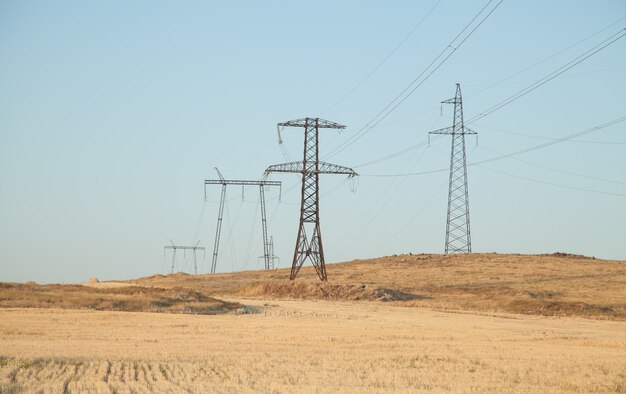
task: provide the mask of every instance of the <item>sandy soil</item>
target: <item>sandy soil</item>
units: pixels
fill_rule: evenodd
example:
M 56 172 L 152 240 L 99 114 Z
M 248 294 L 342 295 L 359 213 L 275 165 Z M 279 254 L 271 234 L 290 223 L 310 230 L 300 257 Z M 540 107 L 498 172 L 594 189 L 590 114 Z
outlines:
M 43 391 L 50 392 L 305 392 L 555 392 L 626 392 L 626 322 L 504 314 L 455 313 L 394 306 L 384 302 L 278 301 L 236 299 L 247 306 L 248 314 L 203 316 L 124 312 L 82 311 L 51 309 L 0 309 L 0 392 Z

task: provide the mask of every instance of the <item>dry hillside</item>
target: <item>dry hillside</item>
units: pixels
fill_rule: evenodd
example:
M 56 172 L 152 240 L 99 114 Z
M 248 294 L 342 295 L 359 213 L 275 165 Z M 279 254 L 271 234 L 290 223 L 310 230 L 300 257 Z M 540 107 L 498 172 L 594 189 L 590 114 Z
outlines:
M 21 284 L 0 282 L 0 308 L 43 308 L 84 309 L 104 311 L 147 312 L 157 312 L 199 314 L 215 314 L 228 312 L 243 307 L 240 304 L 218 300 L 195 290 L 182 288 L 164 288 L 131 286 L 109 286 L 103 283 L 99 289 L 93 282 L 85 285 L 38 285 L 33 283 Z
M 405 306 L 453 310 L 471 310 L 485 312 L 503 312 L 557 316 L 577 316 L 606 319 L 626 320 L 626 262 L 604 260 L 560 253 L 549 255 L 473 254 L 469 255 L 402 255 L 327 265 L 329 282 L 321 285 L 312 267 L 303 267 L 296 281 L 288 281 L 289 269 L 270 271 L 251 271 L 210 275 L 157 275 L 128 282 L 136 285 L 145 286 L 190 288 L 211 296 L 271 298 L 278 299 L 303 298 L 347 300 L 376 300 L 389 301 Z
M 296 281 L 288 281 L 289 269 L 266 271 L 250 271 L 209 275 L 189 275 L 181 273 L 170 275 L 155 275 L 135 280 L 100 283 L 96 280 L 80 285 L 49 285 L 0 283 L 0 307 L 52 307 L 70 309 L 83 309 L 211 314 L 227 312 L 242 306 L 223 302 L 220 298 L 291 299 L 321 299 L 351 301 L 382 301 L 408 307 L 485 312 L 498 312 L 553 316 L 576 316 L 599 319 L 626 320 L 626 262 L 602 260 L 580 256 L 558 253 L 550 255 L 502 255 L 498 254 L 444 255 L 402 255 L 328 265 L 328 283 L 320 282 L 313 268 L 309 266 L 303 267 Z

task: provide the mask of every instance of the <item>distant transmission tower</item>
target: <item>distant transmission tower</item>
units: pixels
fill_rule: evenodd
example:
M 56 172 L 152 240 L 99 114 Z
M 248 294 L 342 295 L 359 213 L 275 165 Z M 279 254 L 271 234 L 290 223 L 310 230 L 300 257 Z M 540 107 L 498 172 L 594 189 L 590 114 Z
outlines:
M 448 104 L 454 104 L 454 117 L 453 126 L 430 132 L 429 134 L 452 135 L 448 203 L 446 231 L 445 254 L 464 253 L 471 253 L 471 239 L 467 173 L 465 139 L 465 135 L 478 134 L 464 126 L 462 101 L 460 84 L 456 84 L 456 94 L 454 98 L 441 102 Z
M 199 250 L 205 251 L 205 247 L 199 247 L 198 245 L 200 241 L 198 240 L 194 246 L 185 246 L 175 245 L 171 239 L 170 241 L 172 245 L 168 245 L 164 246 L 164 256 L 167 249 L 173 249 L 172 258 L 171 269 L 171 273 L 174 273 L 175 267 L 176 254 L 176 250 L 182 249 L 184 254 L 186 250 L 193 250 L 194 272 L 197 276 L 197 258 L 196 251 Z
M 275 255 L 274 251 L 274 247 L 273 238 L 271 235 L 268 244 L 268 252 L 269 262 L 268 267 L 265 268 L 268 269 L 275 269 L 276 267 L 276 261 L 279 261 L 280 259 L 279 257 Z M 265 259 L 265 256 L 260 256 L 259 259 Z
M 272 165 L 265 170 L 266 175 L 273 172 L 302 173 L 302 178 L 300 222 L 290 276 L 291 281 L 295 279 L 304 262 L 308 259 L 313 264 L 320 279 L 326 281 L 327 277 L 319 219 L 319 174 L 345 174 L 351 177 L 358 175 L 355 171 L 349 168 L 319 161 L 319 154 L 318 137 L 320 128 L 345 129 L 344 125 L 317 118 L 305 118 L 279 123 L 279 132 L 281 127 L 304 127 L 304 152 L 303 161 Z
M 270 247 L 267 236 L 267 224 L 265 204 L 265 186 L 281 186 L 281 181 L 255 180 L 226 180 L 219 171 L 217 167 L 214 167 L 220 179 L 218 180 L 204 180 L 205 190 L 205 200 L 206 198 L 206 185 L 218 184 L 222 185 L 221 196 L 218 214 L 217 225 L 211 269 L 211 273 L 215 273 L 219 250 L 220 237 L 222 224 L 224 206 L 226 194 L 226 185 L 241 185 L 243 194 L 243 187 L 248 186 L 259 186 L 260 194 L 261 215 L 262 223 L 262 230 L 264 254 L 265 269 L 270 269 Z

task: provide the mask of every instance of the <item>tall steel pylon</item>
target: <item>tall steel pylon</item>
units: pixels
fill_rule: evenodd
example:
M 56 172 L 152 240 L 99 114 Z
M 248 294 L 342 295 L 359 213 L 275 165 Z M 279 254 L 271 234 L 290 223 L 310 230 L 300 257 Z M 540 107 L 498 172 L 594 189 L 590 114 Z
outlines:
M 211 273 L 215 273 L 219 250 L 220 237 L 222 224 L 224 206 L 226 194 L 226 185 L 242 185 L 242 191 L 244 186 L 259 186 L 260 194 L 261 215 L 262 223 L 262 229 L 265 269 L 270 269 L 270 264 L 274 264 L 270 259 L 270 247 L 267 236 L 267 224 L 265 204 L 265 191 L 264 187 L 269 186 L 281 186 L 281 181 L 257 180 L 226 180 L 219 171 L 216 166 L 215 169 L 220 179 L 216 180 L 204 180 L 205 190 L 205 200 L 206 198 L 206 185 L 218 184 L 222 185 L 221 196 L 218 214 L 217 225 L 214 244 L 214 249 L 211 267 Z
M 464 126 L 462 100 L 460 84 L 456 84 L 456 96 L 441 103 L 454 104 L 454 117 L 453 126 L 430 132 L 429 134 L 452 135 L 448 203 L 446 231 L 445 254 L 456 253 L 471 253 L 470 213 L 469 208 L 465 139 L 465 135 L 478 134 Z
M 355 171 L 349 168 L 319 161 L 319 151 L 318 140 L 320 128 L 343 129 L 347 127 L 321 118 L 307 118 L 278 123 L 278 127 L 304 127 L 304 150 L 303 161 L 287 163 L 269 166 L 265 171 L 266 175 L 273 172 L 302 173 L 300 221 L 292 265 L 290 279 L 294 280 L 305 261 L 310 260 L 321 280 L 326 281 L 327 277 L 320 226 L 319 213 L 319 174 L 345 174 L 351 177 L 358 175 Z

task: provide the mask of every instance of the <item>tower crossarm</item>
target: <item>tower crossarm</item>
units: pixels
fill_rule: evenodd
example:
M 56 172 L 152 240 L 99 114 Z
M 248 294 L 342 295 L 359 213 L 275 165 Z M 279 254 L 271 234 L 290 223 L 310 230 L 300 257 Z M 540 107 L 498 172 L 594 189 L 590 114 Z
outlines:
M 269 166 L 265 171 L 265 176 L 273 172 L 294 173 L 302 173 L 304 168 L 302 160 L 297 162 L 292 162 L 273 165 Z
M 330 121 L 319 118 L 303 118 L 301 119 L 292 120 L 284 122 L 276 124 L 280 127 L 302 127 L 313 126 L 317 124 L 317 128 L 322 128 L 345 129 L 347 126 Z M 313 122 L 318 121 L 315 123 Z
M 359 176 L 353 169 L 346 167 L 319 161 L 317 170 L 309 171 L 318 174 L 344 174 L 350 177 Z M 272 165 L 267 168 L 265 172 L 266 175 L 273 172 L 296 173 L 304 173 L 304 167 L 303 162 L 294 162 Z
M 344 174 L 350 177 L 359 176 L 353 169 L 346 167 L 320 161 L 317 173 L 322 174 Z
M 462 132 L 456 131 L 455 133 L 455 126 L 451 126 L 429 132 L 429 134 L 449 135 L 456 134 L 478 134 L 478 133 L 466 127 L 464 127 Z
M 442 104 L 460 104 L 462 103 L 462 99 L 460 97 L 457 97 L 453 98 L 441 101 Z
M 164 246 L 164 249 L 172 249 L 191 250 L 205 250 L 205 247 L 195 246 L 181 246 L 177 245 L 173 246 L 169 245 Z
M 257 180 L 259 181 L 253 180 L 225 180 L 221 179 L 219 180 L 205 180 L 204 183 L 206 185 L 218 184 L 223 185 L 233 185 L 254 186 L 281 186 L 281 181 Z

